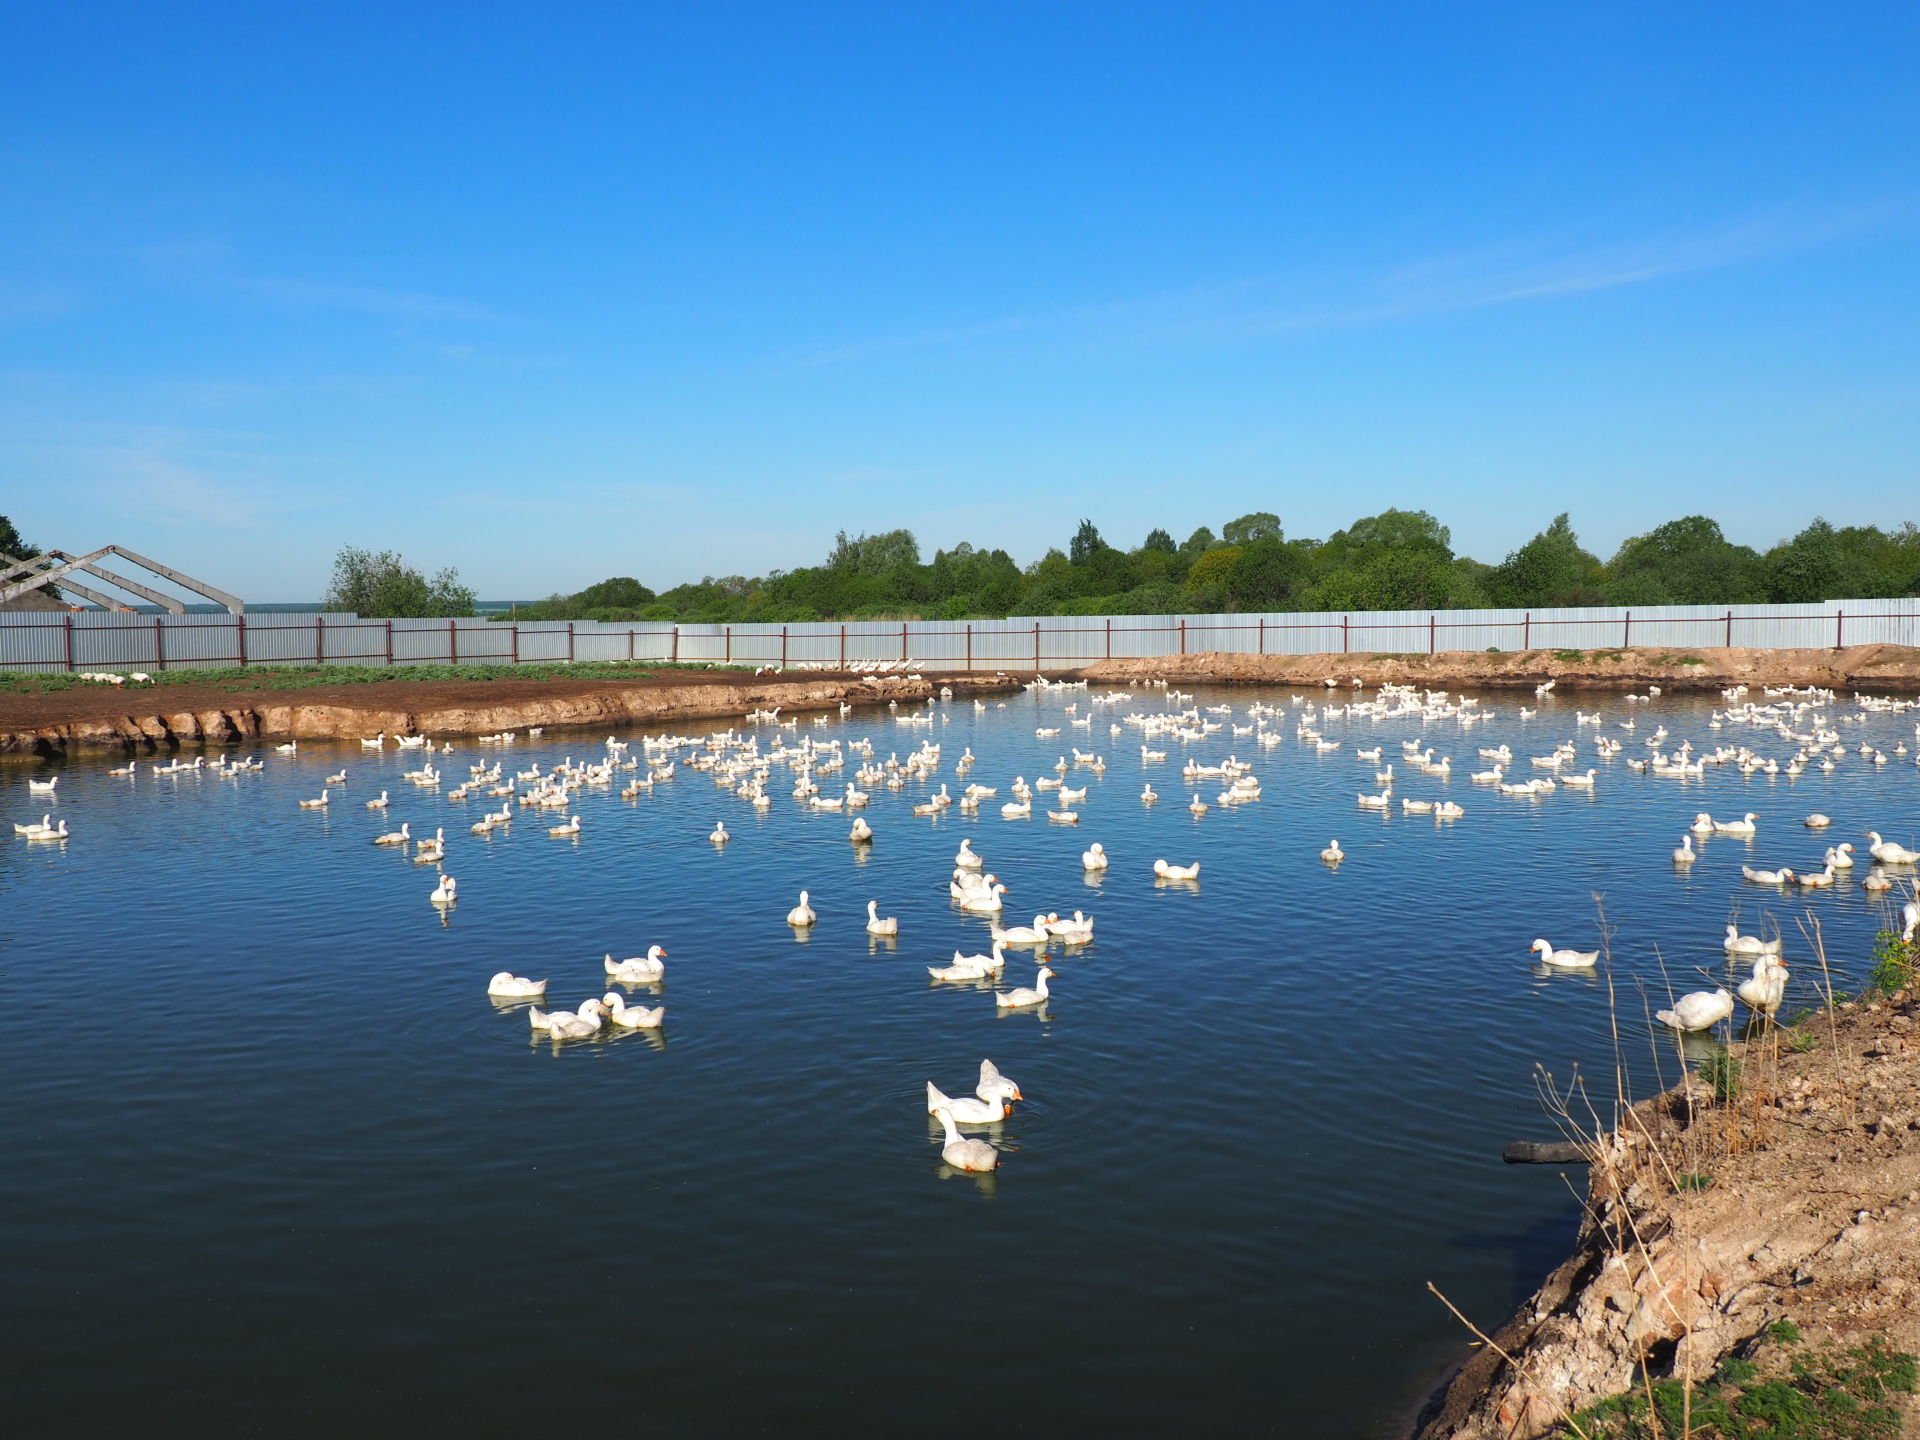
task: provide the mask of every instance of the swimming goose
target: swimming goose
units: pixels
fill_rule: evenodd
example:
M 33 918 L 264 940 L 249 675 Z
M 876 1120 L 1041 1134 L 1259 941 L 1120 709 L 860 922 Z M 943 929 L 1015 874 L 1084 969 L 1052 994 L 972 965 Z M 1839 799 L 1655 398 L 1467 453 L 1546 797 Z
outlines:
M 877 936 L 894 936 L 898 935 L 899 923 L 897 917 L 880 918 L 877 912 L 877 901 L 870 899 L 868 903 L 868 919 L 865 927 L 869 934 Z
M 1003 804 L 1001 811 L 1003 818 L 1025 818 L 1030 816 L 1032 812 L 1031 802 L 1026 801 L 1017 801 Z
M 1878 831 L 1868 831 L 1870 855 L 1884 864 L 1910 864 L 1920 860 L 1920 853 L 1906 848 L 1895 843 L 1883 840 Z
M 614 1025 L 632 1029 L 657 1029 L 662 1027 L 664 1015 L 664 1006 L 648 1008 L 628 1006 L 623 997 L 616 992 L 608 992 L 601 998 L 609 1013 L 609 1017 Z
M 1751 882 L 1766 885 L 1784 885 L 1792 882 L 1796 873 L 1788 867 L 1770 871 L 1742 865 L 1742 874 Z
M 1849 869 L 1854 867 L 1853 851 L 1855 847 L 1849 842 L 1842 842 L 1839 846 L 1828 848 L 1823 861 L 1830 869 Z
M 1714 832 L 1717 827 L 1707 812 L 1698 812 L 1690 828 L 1691 833 L 1698 835 L 1706 835 Z
M 550 836 L 569 836 L 579 834 L 581 830 L 580 817 L 576 814 L 569 817 L 567 823 L 549 828 L 548 832 Z
M 296 740 L 275 747 L 276 753 L 289 754 L 297 753 L 298 745 Z
M 491 996 L 506 998 L 538 998 L 544 996 L 549 982 L 544 979 L 536 981 L 525 977 L 516 976 L 510 971 L 503 971 L 495 974 L 489 982 L 487 992 Z
M 379 810 L 387 808 L 389 803 L 387 791 L 383 789 L 377 798 L 364 802 L 364 808 Z
M 1671 1009 L 1656 1012 L 1655 1019 L 1679 1031 L 1702 1031 L 1732 1016 L 1734 1005 L 1733 996 L 1722 987 L 1710 992 L 1691 992 L 1680 997 Z
M 644 957 L 630 957 L 616 962 L 608 951 L 603 961 L 605 972 L 621 983 L 652 983 L 664 977 L 664 959 L 669 954 L 660 945 L 652 945 Z
M 1041 1004 L 1049 1000 L 1048 979 L 1056 973 L 1049 966 L 1042 965 L 1037 972 L 1035 988 L 1019 988 L 994 994 L 997 1008 L 1022 1008 Z
M 1201 800 L 1197 793 L 1194 793 L 1188 809 L 1195 815 L 1205 814 L 1210 807 Z
M 50 813 L 43 814 L 41 822 L 24 824 L 15 822 L 13 827 L 16 834 L 28 836 L 49 832 L 53 829 Z
M 984 866 L 983 858 L 970 848 L 970 840 L 964 836 L 952 863 L 958 868 L 972 870 L 982 870 Z
M 1901 937 L 1903 942 L 1911 943 L 1920 929 L 1920 902 L 1910 901 L 1903 905 L 1902 914 L 1903 926 Z
M 1756 935 L 1740 935 L 1736 925 L 1729 923 L 1726 927 L 1726 935 L 1722 946 L 1728 953 L 1742 955 L 1777 956 L 1783 951 L 1783 940 L 1777 937 L 1769 942 Z
M 1739 834 L 1755 834 L 1757 828 L 1754 822 L 1758 816 L 1753 812 L 1748 812 L 1742 819 L 1730 821 L 1713 821 L 1713 827 L 1716 833 Z
M 1464 808 L 1456 802 L 1448 800 L 1440 802 L 1435 811 L 1436 817 L 1451 819 L 1464 815 Z
M 1000 927 L 996 921 L 990 928 L 990 935 L 996 947 L 1042 945 L 1049 939 L 1046 917 L 1042 915 L 1035 915 L 1030 926 Z
M 809 906 L 809 892 L 804 890 L 799 893 L 798 904 L 787 913 L 786 922 L 791 926 L 803 928 L 815 924 L 818 916 Z
M 856 844 L 870 842 L 873 837 L 873 832 L 869 824 L 861 817 L 856 817 L 855 821 L 849 832 L 849 841 Z
M 1200 861 L 1189 865 L 1173 865 L 1163 859 L 1156 859 L 1153 867 L 1155 874 L 1161 878 L 1172 880 L 1188 880 L 1197 878 L 1201 868 Z
M 1771 1015 L 1777 1011 L 1784 996 L 1784 986 L 1790 972 L 1773 957 L 1763 955 L 1755 959 L 1751 977 L 1737 986 L 1736 995 L 1751 1011 Z
M 1830 817 L 1822 813 L 1815 813 L 1806 817 L 1804 824 L 1807 828 L 1818 829 L 1826 828 L 1831 825 Z
M 1835 868 L 1829 864 L 1822 871 L 1813 873 L 1795 872 L 1794 877 L 1795 883 L 1804 888 L 1816 888 L 1832 886 L 1836 877 Z
M 958 981 L 980 979 L 991 973 L 998 973 L 1004 969 L 1005 962 L 1003 942 L 995 941 L 990 955 L 963 956 L 957 949 L 954 953 L 953 963 L 943 967 L 926 967 L 932 978 L 949 981 Z
M 111 776 L 132 776 L 136 774 L 136 764 L 130 763 L 124 767 L 110 768 L 106 773 Z
M 50 779 L 43 781 L 28 779 L 28 793 L 52 793 L 56 790 L 60 777 L 57 775 Z
M 708 837 L 710 843 L 723 846 L 732 838 L 724 825 L 724 821 L 718 821 L 715 828 Z
M 936 1113 L 942 1124 L 945 1137 L 942 1152 L 943 1160 L 956 1171 L 985 1172 L 994 1170 L 998 1164 L 998 1153 L 993 1146 L 982 1140 L 961 1137 L 956 1129 L 952 1112 L 943 1108 Z
M 376 837 L 372 843 L 379 845 L 405 845 L 410 839 L 410 822 L 404 822 L 397 832 L 389 832 Z
M 1338 840 L 1333 838 L 1327 847 L 1320 852 L 1321 860 L 1330 864 L 1336 864 L 1346 858 Z
M 1543 964 L 1563 968 L 1592 968 L 1597 962 L 1599 952 L 1579 952 L 1571 950 L 1557 950 L 1546 940 L 1537 938 L 1529 949 L 1540 952 Z
M 1020 1088 L 1010 1077 L 1004 1076 L 990 1059 L 982 1059 L 975 1094 L 990 1100 L 996 1096 L 1011 1100 L 1018 1101 L 1025 1099 Z
M 347 773 L 345 769 L 327 777 L 325 783 L 330 786 L 333 785 L 342 785 L 346 783 Z
M 578 1012 L 557 1011 L 544 1013 L 537 1007 L 528 1008 L 531 1029 L 547 1032 L 555 1041 L 587 1038 L 600 1031 L 607 1006 L 599 998 L 581 1002 Z
M 438 884 L 430 896 L 430 902 L 436 905 L 449 905 L 456 902 L 457 881 L 449 875 L 441 875 Z
M 1140 798 L 1143 804 L 1155 804 L 1159 798 L 1158 794 L 1153 790 L 1150 783 L 1144 785 Z
M 1699 858 L 1693 847 L 1693 838 L 1691 832 L 1683 835 L 1680 848 L 1673 850 L 1671 858 L 1675 864 L 1690 864 Z
M 962 910 L 972 913 L 985 914 L 997 914 L 1003 908 L 1002 897 L 1007 891 L 1007 887 L 988 876 L 986 884 L 954 897 Z
M 932 1081 L 926 1083 L 927 1110 L 929 1114 L 937 1114 L 943 1110 L 948 1111 L 956 1122 L 971 1124 L 990 1124 L 1004 1120 L 1012 1109 L 1005 1099 L 997 1095 L 991 1098 L 976 1096 L 948 1097 Z

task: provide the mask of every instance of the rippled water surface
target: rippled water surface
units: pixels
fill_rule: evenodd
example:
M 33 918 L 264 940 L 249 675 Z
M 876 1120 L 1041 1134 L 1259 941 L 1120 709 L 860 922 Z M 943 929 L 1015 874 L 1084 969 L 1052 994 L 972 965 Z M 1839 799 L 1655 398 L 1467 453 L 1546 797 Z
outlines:
M 1704 702 L 1598 703 L 1627 753 L 1600 761 L 1569 697 L 1523 719 L 1512 696 L 1487 697 L 1487 723 L 1327 718 L 1324 754 L 1294 733 L 1315 692 L 1199 691 L 1195 704 L 1288 705 L 1277 749 L 1226 729 L 1145 763 L 1124 716 L 1169 708 L 1147 689 L 1051 739 L 1078 691 L 942 706 L 930 730 L 873 709 L 786 736 L 873 740 L 879 758 L 936 740 L 947 784 L 964 747 L 999 795 L 978 818 L 910 814 L 928 786 L 874 790 L 870 854 L 847 843 L 848 817 L 801 809 L 781 768 L 760 815 L 691 769 L 635 800 L 584 793 L 578 839 L 549 838 L 544 811 L 484 840 L 466 831 L 489 802 L 410 787 L 411 755 L 306 744 L 254 775 L 111 778 L 97 758 L 62 766 L 57 803 L 26 790 L 50 765 L 0 768 L 0 819 L 66 818 L 67 844 L 28 844 L 0 827 L 0 972 L 10 1159 L 0 1174 L 9 1234 L 0 1265 L 11 1314 L 9 1413 L 31 1433 L 535 1433 L 610 1421 L 687 1434 L 797 1427 L 850 1433 L 1383 1434 L 1461 1352 L 1463 1333 L 1423 1288 L 1430 1279 L 1481 1324 L 1494 1323 L 1565 1249 L 1574 1201 L 1558 1172 L 1498 1163 L 1507 1139 L 1550 1137 L 1532 1071 L 1612 1073 L 1605 976 L 1540 971 L 1529 942 L 1595 948 L 1597 891 L 1615 930 L 1613 974 L 1633 1066 L 1653 1083 L 1643 996 L 1702 987 L 1727 919 L 1784 929 L 1790 958 L 1811 960 L 1798 921 L 1816 916 L 1845 987 L 1887 911 L 1862 888 L 1866 828 L 1917 843 L 1913 755 L 1771 779 L 1718 768 L 1687 782 L 1627 771 L 1651 730 L 1786 757 L 1789 743 L 1749 726 L 1710 731 Z M 1098 916 L 1095 944 L 1053 952 L 1055 998 L 1043 1012 L 997 1013 L 985 987 L 931 983 L 922 965 L 987 947 L 987 923 L 949 905 L 949 861 L 964 834 L 1010 886 L 1007 921 L 1082 908 Z M 601 959 L 667 946 L 666 1029 L 562 1046 L 531 1042 L 524 1012 L 483 994 L 495 970 L 550 977 L 558 1005 L 602 992 Z M 994 1058 L 1028 1098 L 992 1136 L 1005 1161 L 991 1178 L 946 1174 L 922 1086 L 967 1092 L 982 1055 Z M 1377 788 L 1354 750 L 1419 737 L 1455 759 L 1449 781 L 1401 773 L 1399 795 L 1459 800 L 1459 821 L 1359 811 L 1354 793 Z M 1482 744 L 1540 756 L 1569 738 L 1601 769 L 1597 789 L 1512 799 L 1467 780 Z M 1046 774 L 1070 745 L 1106 754 L 1076 828 L 998 817 L 1011 778 Z M 1834 890 L 1792 899 L 1742 882 L 1740 863 L 1805 865 L 1842 838 L 1861 846 L 1862 864 Z M 1178 766 L 1236 754 L 1255 763 L 1263 800 L 1190 816 Z M 400 821 L 446 829 L 461 901 L 444 920 L 427 901 L 437 872 L 368 842 Z M 439 762 L 452 780 L 496 752 L 509 768 L 605 754 L 598 735 L 554 734 L 498 752 L 463 740 Z M 1686 874 L 1667 858 L 1692 814 L 1759 812 L 1756 838 L 1712 838 Z M 1915 745 L 1909 713 L 1836 725 L 1849 744 Z M 329 813 L 295 808 L 342 764 L 350 775 Z M 867 898 L 902 923 L 897 945 L 863 933 Z M 822 918 L 804 939 L 782 921 L 803 886 Z M 1155 884 L 1157 858 L 1204 865 L 1197 885 Z M 1788 1008 L 1814 1002 L 1818 967 L 1800 963 Z M 1096 839 L 1113 857 L 1105 878 L 1084 876 L 1079 856 Z M 1316 856 L 1336 835 L 1351 857 L 1331 871 Z M 1031 952 L 1018 951 L 1006 983 L 1032 984 Z M 737 837 L 722 851 L 705 838 L 720 817 Z M 384 816 L 359 804 L 384 785 L 394 797 Z

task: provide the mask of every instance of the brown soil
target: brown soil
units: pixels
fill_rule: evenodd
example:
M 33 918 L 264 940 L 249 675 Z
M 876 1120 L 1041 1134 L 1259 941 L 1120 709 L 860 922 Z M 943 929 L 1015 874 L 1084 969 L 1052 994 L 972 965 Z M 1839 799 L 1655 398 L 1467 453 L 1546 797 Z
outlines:
M 1634 1109 L 1620 1129 L 1595 1146 L 1587 1212 L 1574 1253 L 1455 1375 L 1417 1431 L 1418 1440 L 1526 1440 L 1552 1431 L 1568 1413 L 1640 1384 L 1643 1374 L 1706 1377 L 1730 1353 L 1778 1363 L 1778 1347 L 1763 1332 L 1774 1320 L 1791 1319 L 1811 1341 L 1853 1345 L 1878 1335 L 1896 1349 L 1920 1353 L 1920 995 L 1902 990 L 1886 1000 L 1847 1003 L 1735 1050 L 1741 1064 L 1739 1094 L 1720 1102 L 1698 1078 Z M 1810 1036 L 1813 1049 L 1798 1054 L 1784 1042 L 1788 1032 Z M 1711 1177 L 1706 1189 L 1676 1188 L 1683 1174 Z M 1920 1405 L 1906 1396 L 1908 1427 L 1920 1421 Z
M 809 673 L 805 679 L 748 676 L 738 672 L 679 671 L 641 680 L 394 681 L 294 689 L 253 688 L 231 683 L 136 688 L 79 688 L 46 694 L 0 694 L 0 754 L 55 755 L 90 745 L 149 751 L 200 742 L 222 743 L 257 738 L 346 738 L 385 732 L 457 735 L 540 726 L 598 726 L 741 714 L 775 705 L 791 712 L 838 705 L 924 699 L 946 686 L 959 695 L 1005 692 L 1020 682 L 996 674 L 926 674 L 918 680 Z
M 1120 683 L 1160 679 L 1178 683 L 1240 683 L 1347 686 L 1356 679 L 1367 689 L 1387 683 L 1454 689 L 1531 687 L 1552 679 L 1558 689 L 1661 687 L 1665 690 L 1717 690 L 1733 686 L 1816 686 L 1841 690 L 1920 690 L 1920 648 L 1877 644 L 1831 649 L 1682 648 L 1653 647 L 1575 652 L 1544 649 L 1513 652 L 1448 651 L 1433 655 L 1330 654 L 1291 656 L 1214 652 L 1148 659 L 1106 660 L 1093 663 L 1082 673 L 1097 683 Z

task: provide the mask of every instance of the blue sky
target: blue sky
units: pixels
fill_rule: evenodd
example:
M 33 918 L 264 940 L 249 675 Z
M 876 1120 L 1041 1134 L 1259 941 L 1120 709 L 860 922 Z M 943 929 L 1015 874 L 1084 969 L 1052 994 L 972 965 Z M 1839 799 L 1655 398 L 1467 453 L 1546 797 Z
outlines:
M 818 562 L 836 531 L 912 527 L 927 551 L 968 538 L 1034 560 L 1088 514 L 1114 543 L 1272 509 L 1293 535 L 1321 535 L 1388 505 L 1432 509 L 1466 552 L 1494 561 L 1563 509 L 1598 551 L 1669 517 L 1702 511 L 1763 546 L 1821 513 L 1840 523 L 1920 518 L 1920 10 L 1910 5 L 892 4 L 61 5 L 13 8 L 0 121 L 0 508 L 45 545 L 129 544 L 260 601 L 315 597 L 340 543 L 397 548 L 428 569 L 453 564 L 484 596 L 537 596 L 624 572 L 653 585 Z

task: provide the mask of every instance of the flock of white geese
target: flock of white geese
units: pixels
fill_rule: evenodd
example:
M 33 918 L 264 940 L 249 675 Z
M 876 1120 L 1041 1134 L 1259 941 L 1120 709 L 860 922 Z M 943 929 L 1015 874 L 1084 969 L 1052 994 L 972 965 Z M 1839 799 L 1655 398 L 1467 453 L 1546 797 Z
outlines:
M 1378 788 L 1355 794 L 1359 810 L 1457 821 L 1468 809 L 1444 794 L 1397 795 L 1415 776 L 1446 783 L 1454 763 L 1425 738 L 1441 722 L 1468 736 L 1497 713 L 1474 698 L 1388 685 L 1370 697 L 1308 696 L 1202 708 L 1158 681 L 1165 709 L 1141 712 L 1131 689 L 1089 695 L 1085 682 L 1038 681 L 1029 690 L 1079 693 L 1035 738 L 1087 733 L 1032 781 L 1018 774 L 1001 790 L 971 778 L 977 761 L 967 748 L 943 780 L 943 746 L 932 739 L 878 761 L 873 739 L 800 734 L 800 720 L 771 710 L 752 713 L 748 725 L 702 736 L 669 735 L 606 739 L 602 756 L 508 770 L 503 751 L 520 737 L 511 731 L 477 738 L 483 753 L 455 784 L 434 763 L 454 748 L 416 736 L 369 736 L 363 750 L 416 749 L 422 762 L 401 777 L 416 793 L 492 805 L 468 829 L 481 836 L 512 829 L 516 810 L 554 818 L 535 822 L 552 838 L 582 835 L 581 800 L 605 792 L 631 801 L 689 771 L 757 811 L 770 808 L 777 790 L 808 811 L 855 812 L 847 843 L 869 847 L 876 833 L 863 814 L 877 791 L 917 789 L 912 816 L 997 813 L 1006 822 L 1032 819 L 1037 801 L 1050 824 L 1078 825 L 1090 791 L 1074 774 L 1102 775 L 1109 763 L 1093 746 L 1097 726 L 1111 742 L 1133 729 L 1142 769 L 1169 763 L 1169 748 L 1223 736 L 1257 753 L 1289 742 L 1330 757 L 1344 744 L 1321 729 L 1330 720 L 1419 720 L 1425 733 L 1385 760 L 1383 745 L 1352 750 Z M 1539 802 L 1561 787 L 1591 792 L 1606 765 L 1639 741 L 1624 767 L 1630 774 L 1684 781 L 1722 767 L 1748 775 L 1828 774 L 1843 766 L 1878 771 L 1910 753 L 1904 740 L 1887 749 L 1849 741 L 1840 727 L 1915 708 L 1916 702 L 1857 695 L 1848 714 L 1830 691 L 1769 689 L 1757 702 L 1741 687 L 1725 691 L 1706 728 L 1746 736 L 1748 743 L 1673 741 L 1664 723 L 1639 738 L 1639 705 L 1659 693 L 1626 696 L 1627 719 L 1574 711 L 1575 734 L 1590 730 L 1590 765 L 1580 768 L 1581 739 L 1569 738 L 1519 765 L 1510 743 L 1475 748 L 1487 767 L 1468 776 L 1493 795 Z M 1027 925 L 1001 925 L 1006 886 L 967 839 L 953 856 L 947 892 L 956 911 L 990 919 L 991 950 L 924 967 L 935 982 L 986 982 L 998 1011 L 1042 1010 L 1050 998 L 1047 948 L 1092 943 L 1094 916 L 1038 911 Z M 491 976 L 486 992 L 497 1001 L 526 1001 L 530 1029 L 556 1043 L 592 1038 L 606 1029 L 659 1030 L 665 1007 L 634 1005 L 613 986 L 658 985 L 668 952 L 656 944 L 642 956 L 603 959 L 604 983 L 575 1009 L 543 1009 L 549 982 L 503 971 Z M 1735 988 L 1684 993 L 1656 1018 L 1679 1031 L 1707 1030 L 1734 1015 L 1736 999 L 1757 1015 L 1772 1016 L 1781 1006 L 1788 974 L 1780 936 L 1745 935 L 1729 924 L 1723 950 L 1752 973 Z M 956 1170 L 991 1170 L 1000 1153 L 955 1127 L 998 1123 L 1023 1094 L 985 1060 L 971 1095 L 952 1097 L 928 1082 L 927 1111 L 944 1126 L 943 1159 Z M 1253 764 L 1233 754 L 1215 764 L 1188 757 L 1178 771 L 1193 816 L 1262 799 Z M 1863 891 L 1907 890 L 1897 927 L 1909 943 L 1920 929 L 1920 903 L 1912 895 L 1916 851 L 1867 829 Z M 1744 883 L 1812 895 L 1856 870 L 1856 845 L 1842 840 L 1804 868 L 1740 866 Z M 440 871 L 427 900 L 444 914 L 459 901 L 458 881 L 446 869 L 446 827 L 417 835 L 407 821 L 370 839 Z M 1719 819 L 1700 811 L 1686 827 L 1671 863 L 1687 874 L 1718 836 L 1752 841 L 1763 832 L 1757 811 Z M 152 775 L 242 774 L 265 768 L 259 758 L 224 756 L 148 764 Z M 1578 970 L 1596 966 L 1601 952 L 1558 948 L 1543 937 L 1529 947 L 1547 967 Z M 894 722 L 906 728 L 944 722 L 945 690 L 924 705 L 890 702 Z M 1151 866 L 1159 885 L 1196 886 L 1202 865 L 1158 859 Z M 1009 949 L 1035 950 L 1033 985 L 1002 987 Z M 65 841 L 71 832 L 49 812 L 14 832 L 29 841 Z M 864 930 L 874 938 L 898 938 L 901 923 L 868 900 Z M 803 889 L 785 924 L 809 934 L 821 920 Z M 325 811 L 349 779 L 344 767 L 302 809 Z M 1080 855 L 1086 872 L 1101 875 L 1112 862 L 1097 840 Z M 27 781 L 31 795 L 57 801 L 59 776 Z M 396 802 L 384 788 L 359 804 L 379 816 Z M 1318 856 L 1335 869 L 1350 858 L 1336 837 Z M 735 839 L 722 820 L 705 838 L 722 849 Z M 1520 718 L 1548 715 L 1549 684 Z M 1818 836 L 1833 823 L 1815 812 L 1800 823 Z M 1149 781 L 1137 798 L 1148 807 L 1161 799 Z M 107 773 L 133 779 L 142 767 L 131 763 Z M 810 716 L 810 731 L 834 719 Z

